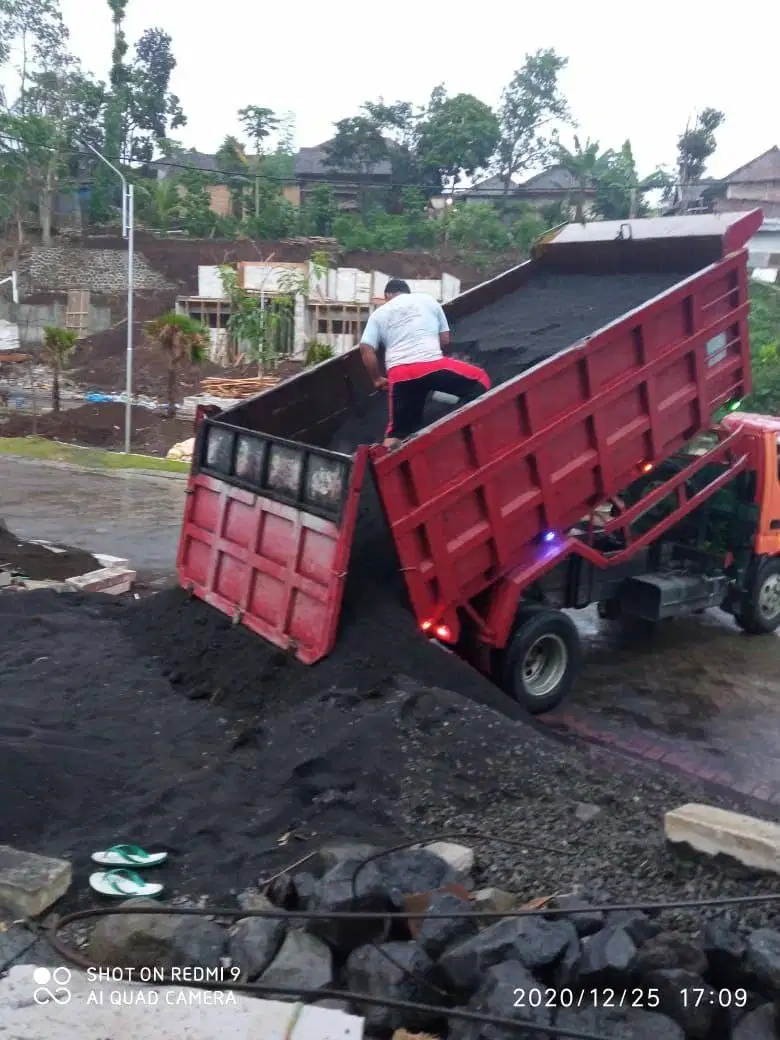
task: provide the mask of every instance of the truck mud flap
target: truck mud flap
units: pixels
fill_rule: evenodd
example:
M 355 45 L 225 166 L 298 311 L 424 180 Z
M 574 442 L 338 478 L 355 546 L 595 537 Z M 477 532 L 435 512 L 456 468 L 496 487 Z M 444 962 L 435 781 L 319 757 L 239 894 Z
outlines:
M 239 428 L 208 418 L 199 427 L 177 559 L 178 582 L 202 601 L 309 665 L 328 655 L 335 644 L 354 528 L 367 459 L 365 450 L 353 458 Z

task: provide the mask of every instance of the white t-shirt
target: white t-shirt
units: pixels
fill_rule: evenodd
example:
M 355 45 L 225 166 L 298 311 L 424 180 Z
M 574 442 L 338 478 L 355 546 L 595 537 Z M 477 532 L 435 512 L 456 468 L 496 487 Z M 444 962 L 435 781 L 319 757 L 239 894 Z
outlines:
M 435 361 L 443 357 L 438 334 L 449 331 L 449 325 L 441 305 L 432 297 L 424 293 L 403 293 L 393 298 L 379 307 L 369 318 L 360 342 L 377 349 L 382 344 L 385 348 L 385 367 L 388 371 L 392 368 L 401 365 Z

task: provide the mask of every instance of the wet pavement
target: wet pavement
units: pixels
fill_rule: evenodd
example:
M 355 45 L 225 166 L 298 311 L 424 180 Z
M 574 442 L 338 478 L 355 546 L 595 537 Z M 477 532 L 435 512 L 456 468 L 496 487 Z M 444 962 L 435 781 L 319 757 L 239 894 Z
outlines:
M 143 582 L 155 581 L 171 574 L 174 569 L 184 503 L 185 481 L 133 474 L 129 476 L 110 475 L 38 465 L 34 462 L 0 458 L 0 516 L 14 533 L 23 538 L 49 539 L 89 551 L 127 557 Z
M 583 671 L 567 703 L 538 721 L 558 734 L 593 741 L 726 787 L 760 800 L 780 804 L 780 642 L 777 635 L 749 636 L 741 632 L 730 617 L 718 610 L 632 631 L 598 619 L 593 607 L 576 618 L 584 637 L 586 654 Z

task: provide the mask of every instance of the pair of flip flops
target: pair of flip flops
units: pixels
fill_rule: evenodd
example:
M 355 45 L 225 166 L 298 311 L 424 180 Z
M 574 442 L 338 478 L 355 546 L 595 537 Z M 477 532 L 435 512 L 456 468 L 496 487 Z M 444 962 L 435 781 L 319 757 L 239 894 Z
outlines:
M 101 895 L 117 897 L 150 897 L 159 895 L 163 888 L 162 884 L 155 882 L 147 882 L 136 870 L 161 865 L 167 858 L 168 852 L 150 853 L 140 847 L 129 845 L 117 845 L 105 850 L 93 853 L 92 859 L 95 863 L 107 868 L 113 868 L 92 873 L 89 878 L 90 887 Z

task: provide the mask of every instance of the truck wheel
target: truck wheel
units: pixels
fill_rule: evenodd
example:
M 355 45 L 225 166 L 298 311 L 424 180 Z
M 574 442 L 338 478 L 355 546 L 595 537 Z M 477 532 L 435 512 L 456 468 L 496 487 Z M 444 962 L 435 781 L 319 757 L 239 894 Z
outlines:
M 579 635 L 575 626 L 568 616 L 557 610 L 545 608 L 528 611 L 521 607 L 515 630 L 506 652 L 502 677 L 504 689 L 531 714 L 540 714 L 555 708 L 570 690 L 581 658 L 581 651 Z
M 747 591 L 735 616 L 738 623 L 749 634 L 764 634 L 774 632 L 780 625 L 780 558 L 769 558 L 758 562 L 749 580 Z

